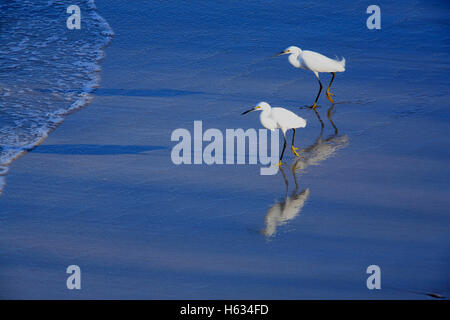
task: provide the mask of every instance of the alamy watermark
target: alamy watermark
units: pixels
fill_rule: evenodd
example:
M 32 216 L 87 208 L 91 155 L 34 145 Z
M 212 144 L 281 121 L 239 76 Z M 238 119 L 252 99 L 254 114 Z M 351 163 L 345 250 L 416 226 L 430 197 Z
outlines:
M 366 273 L 371 275 L 366 279 L 366 285 L 369 290 L 377 289 L 381 289 L 381 270 L 379 266 L 377 265 L 371 265 L 367 267 L 366 272 Z
M 377 5 L 369 5 L 366 11 L 367 14 L 372 14 L 367 18 L 366 23 L 367 28 L 371 30 L 376 29 L 381 29 L 381 10 L 379 6 Z
M 194 121 L 193 130 L 193 135 L 188 129 L 180 128 L 173 131 L 171 135 L 171 141 L 179 142 L 172 148 L 171 157 L 172 162 L 177 165 L 186 164 L 206 164 L 210 165 L 215 164 L 219 165 L 226 164 L 259 164 L 266 166 L 259 169 L 261 175 L 273 175 L 278 172 L 279 150 L 279 130 L 270 131 L 262 128 L 258 130 L 251 128 L 246 130 L 240 129 L 226 129 L 224 135 L 220 129 L 211 128 L 204 131 L 202 121 Z M 208 142 L 205 146 L 203 142 Z M 246 150 L 248 150 L 248 157 L 247 155 Z M 270 140 L 270 148 L 268 148 L 269 144 Z M 270 132 L 270 139 L 268 133 Z
M 67 18 L 66 23 L 67 28 L 71 30 L 76 29 L 78 30 L 81 29 L 81 11 L 78 5 L 71 5 L 67 8 L 66 12 L 71 15 Z
M 71 290 L 75 289 L 80 290 L 81 288 L 81 270 L 79 266 L 77 265 L 71 265 L 67 267 L 66 272 L 66 273 L 71 275 L 66 279 L 66 285 L 67 289 Z

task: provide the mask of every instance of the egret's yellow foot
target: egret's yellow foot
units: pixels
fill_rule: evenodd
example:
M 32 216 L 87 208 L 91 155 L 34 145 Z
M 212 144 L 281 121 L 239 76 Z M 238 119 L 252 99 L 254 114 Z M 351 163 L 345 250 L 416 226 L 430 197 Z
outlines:
M 298 157 L 300 157 L 300 156 L 296 150 L 300 149 L 297 147 L 291 146 L 291 149 L 294 154 Z
M 310 107 L 310 108 L 315 110 L 318 106 L 319 107 L 316 103 L 316 101 L 313 106 Z
M 335 95 L 327 90 L 326 93 L 327 99 L 332 103 L 334 103 L 333 99 L 330 97 Z
M 274 166 L 281 167 L 284 163 L 281 162 L 281 160 Z

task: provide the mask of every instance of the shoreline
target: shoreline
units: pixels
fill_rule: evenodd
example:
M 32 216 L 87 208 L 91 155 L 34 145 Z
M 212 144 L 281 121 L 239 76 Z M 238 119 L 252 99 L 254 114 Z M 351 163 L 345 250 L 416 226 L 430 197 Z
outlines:
M 0 199 L 0 258 L 0 297 L 8 299 L 410 299 L 428 299 L 413 292 L 435 292 L 447 297 L 449 221 L 447 136 L 450 130 L 446 121 L 450 114 L 444 103 L 448 94 L 430 97 L 427 90 L 445 78 L 445 74 L 432 69 L 428 72 L 437 76 L 431 82 L 426 76 L 409 81 L 410 75 L 420 71 L 421 63 L 393 65 L 387 56 L 370 77 L 366 70 L 372 70 L 366 59 L 349 56 L 349 71 L 335 80 L 336 100 L 356 102 L 336 104 L 331 123 L 327 117 L 330 106 L 323 97 L 319 111 L 325 126 L 324 131 L 313 112 L 295 107 L 294 102 L 309 103 L 317 89 L 313 75 L 290 68 L 285 59 L 261 63 L 263 57 L 292 39 L 289 27 L 296 21 L 288 8 L 242 3 L 233 10 L 222 10 L 226 4 L 201 5 L 192 3 L 187 10 L 167 2 L 143 4 L 137 8 L 124 1 L 97 0 L 98 10 L 116 31 L 115 39 L 106 49 L 107 58 L 102 62 L 102 81 L 90 104 L 67 117 L 42 144 L 11 164 L 7 185 Z M 174 165 L 169 154 L 176 143 L 170 141 L 171 133 L 178 128 L 191 128 L 195 120 L 203 120 L 204 128 L 261 128 L 257 117 L 244 118 L 239 113 L 262 99 L 287 107 L 308 120 L 308 126 L 296 138 L 296 146 L 310 150 L 310 159 L 294 167 L 296 159 L 288 153 L 285 175 L 259 176 L 259 165 Z M 73 264 L 81 266 L 82 290 L 66 290 L 66 267 Z M 366 289 L 367 267 L 376 264 L 382 271 L 382 291 Z M 313 20 L 308 30 L 338 21 L 336 31 L 344 30 L 354 11 L 341 9 L 345 17 Z M 275 42 L 273 28 L 261 33 L 259 22 L 272 13 L 293 23 L 276 25 L 280 33 Z M 383 53 L 371 42 L 373 34 L 360 32 L 359 53 L 369 48 L 373 56 Z M 297 198 L 301 211 L 295 216 L 278 215 L 276 209 Z M 349 38 L 341 43 L 330 41 L 329 46 L 354 52 Z M 319 27 L 317 33 L 303 39 L 313 48 L 322 45 L 313 38 L 325 35 Z M 327 4 L 318 2 L 314 9 L 326 16 Z M 234 18 L 250 9 L 256 14 L 244 20 Z M 298 13 L 312 19 L 306 7 Z M 216 33 L 216 26 L 224 26 L 226 32 Z M 180 53 L 170 51 L 176 45 L 184 50 Z M 415 49 L 405 53 L 415 56 Z
M 98 14 L 94 1 L 86 1 L 92 11 L 91 15 L 95 16 L 95 20 L 100 21 L 100 23 L 103 27 L 102 34 L 105 38 L 104 44 L 96 50 L 98 53 L 95 61 L 91 62 L 99 68 L 92 69 L 92 72 L 94 80 L 92 78 L 84 84 L 82 88 L 75 88 L 74 90 L 79 90 L 83 93 L 65 109 L 52 111 L 45 128 L 44 126 L 38 129 L 46 132 L 37 140 L 32 141 L 25 145 L 20 146 L 21 151 L 15 151 L 16 155 L 10 155 L 7 161 L 0 164 L 0 168 L 5 168 L 0 172 L 0 176 L 2 179 L 2 188 L 0 188 L 0 198 L 4 188 L 6 185 L 6 177 L 9 171 L 9 167 L 13 162 L 26 154 L 44 142 L 64 121 L 66 117 L 88 106 L 94 98 L 93 93 L 99 86 L 101 81 L 101 64 L 106 57 L 105 50 L 113 40 L 114 34 L 113 30 L 105 19 Z M 18 149 L 18 146 L 14 146 L 13 149 Z

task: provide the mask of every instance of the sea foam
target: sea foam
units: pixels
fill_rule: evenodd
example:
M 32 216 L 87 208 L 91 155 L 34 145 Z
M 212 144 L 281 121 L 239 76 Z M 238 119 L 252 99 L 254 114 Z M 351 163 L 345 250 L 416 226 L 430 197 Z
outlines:
M 43 141 L 54 128 L 63 121 L 68 113 L 84 106 L 92 100 L 91 92 L 99 85 L 100 60 L 104 57 L 104 48 L 110 41 L 113 36 L 113 31 L 106 21 L 97 13 L 94 1 L 88 0 L 78 2 L 81 12 L 81 29 L 68 30 L 65 20 L 70 16 L 66 11 L 73 1 L 51 1 L 13 0 L 6 3 L 0 2 L 0 26 L 1 30 L 0 35 L 0 195 L 5 182 L 4 177 L 8 171 L 8 165 L 14 160 Z

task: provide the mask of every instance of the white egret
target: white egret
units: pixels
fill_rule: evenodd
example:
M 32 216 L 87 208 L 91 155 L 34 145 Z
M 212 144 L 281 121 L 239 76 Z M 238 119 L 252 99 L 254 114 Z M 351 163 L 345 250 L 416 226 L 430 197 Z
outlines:
M 334 103 L 333 99 L 330 97 L 335 95 L 329 91 L 334 79 L 336 72 L 345 72 L 345 60 L 343 57 L 340 61 L 329 58 L 319 53 L 311 51 L 306 50 L 302 50 L 295 46 L 290 46 L 285 50 L 275 55 L 276 56 L 287 54 L 290 54 L 288 59 L 291 65 L 295 67 L 312 71 L 315 75 L 319 83 L 320 88 L 312 108 L 316 109 L 318 99 L 322 90 L 322 84 L 319 77 L 319 73 L 327 72 L 332 74 L 332 78 L 326 92 L 327 97 L 330 102 Z
M 293 133 L 291 149 L 294 154 L 298 157 L 300 156 L 297 152 L 298 148 L 294 147 L 294 143 L 296 128 L 304 128 L 306 125 L 306 120 L 300 117 L 294 113 L 286 109 L 277 107 L 273 108 L 266 102 L 260 102 L 257 106 L 253 108 L 242 113 L 242 115 L 249 113 L 249 112 L 259 110 L 263 112 L 260 115 L 260 122 L 265 128 L 273 131 L 280 128 L 283 133 L 284 140 L 284 144 L 283 148 L 278 165 L 279 166 L 283 165 L 281 161 L 286 147 L 286 131 L 293 128 Z

